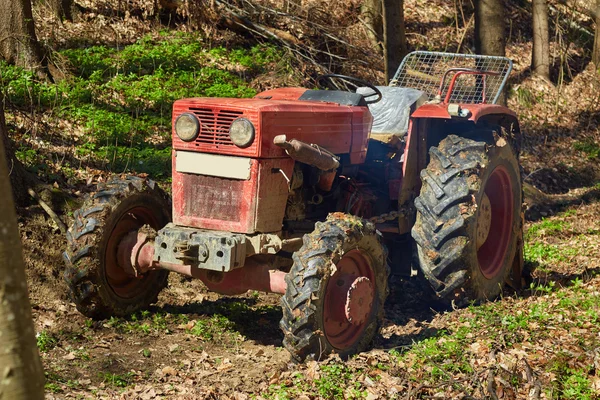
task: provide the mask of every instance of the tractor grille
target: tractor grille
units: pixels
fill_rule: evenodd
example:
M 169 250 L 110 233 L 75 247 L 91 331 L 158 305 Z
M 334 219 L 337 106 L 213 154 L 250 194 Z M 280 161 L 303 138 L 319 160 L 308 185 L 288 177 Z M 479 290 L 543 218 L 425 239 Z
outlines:
M 243 112 L 237 111 L 216 110 L 201 108 L 190 108 L 190 111 L 196 115 L 200 123 L 200 133 L 196 141 L 197 145 L 206 144 L 224 146 L 234 146 L 234 145 L 229 136 L 229 129 L 233 121 L 243 115 Z

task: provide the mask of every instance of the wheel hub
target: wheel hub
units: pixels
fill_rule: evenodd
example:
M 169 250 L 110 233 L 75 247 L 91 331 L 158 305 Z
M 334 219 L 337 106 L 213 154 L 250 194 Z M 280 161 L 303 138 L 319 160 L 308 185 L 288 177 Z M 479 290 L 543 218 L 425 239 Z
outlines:
M 492 213 L 490 200 L 488 196 L 484 193 L 481 201 L 478 207 L 477 228 L 477 250 L 486 242 L 490 231 L 492 219 Z
M 374 295 L 374 289 L 372 283 L 367 277 L 362 276 L 355 279 L 350 286 L 347 293 L 345 307 L 345 317 L 352 325 L 361 325 L 366 321 L 371 311 Z
M 368 260 L 359 250 L 352 250 L 344 255 L 335 265 L 337 272 L 328 280 L 323 310 L 324 333 L 328 340 L 334 348 L 341 350 L 351 347 L 361 338 L 372 317 L 376 299 L 376 285 L 373 272 Z

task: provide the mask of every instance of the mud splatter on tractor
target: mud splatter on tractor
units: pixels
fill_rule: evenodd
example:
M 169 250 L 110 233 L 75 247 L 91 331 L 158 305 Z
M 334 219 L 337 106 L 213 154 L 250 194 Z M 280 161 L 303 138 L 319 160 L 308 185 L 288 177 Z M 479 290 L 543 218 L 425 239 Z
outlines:
M 128 314 L 150 305 L 165 286 L 169 270 L 201 279 L 211 291 L 237 295 L 251 289 L 282 293 L 284 345 L 295 359 L 318 358 L 335 351 L 344 357 L 368 348 L 382 321 L 388 289 L 389 263 L 393 269 L 411 269 L 402 253 L 416 249 L 412 259 L 442 299 L 459 303 L 498 296 L 505 281 L 519 281 L 522 249 L 522 192 L 518 161 L 520 133 L 516 114 L 496 102 L 513 64 L 507 58 L 418 52 L 407 55 L 390 86 L 378 87 L 348 76 L 326 75 L 318 79 L 319 90 L 288 88 L 266 91 L 251 99 L 192 98 L 177 101 L 173 107 L 173 152 L 172 201 L 151 181 L 137 178 L 117 179 L 101 185 L 77 213 L 68 234 L 65 275 L 72 299 L 83 314 L 96 318 Z M 400 237 L 408 246 L 396 246 Z

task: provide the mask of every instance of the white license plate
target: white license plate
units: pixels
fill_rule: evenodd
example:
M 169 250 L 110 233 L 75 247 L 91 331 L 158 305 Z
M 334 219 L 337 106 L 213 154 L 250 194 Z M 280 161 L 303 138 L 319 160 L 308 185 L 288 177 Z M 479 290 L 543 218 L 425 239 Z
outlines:
M 246 180 L 250 178 L 251 158 L 219 155 L 212 154 L 181 151 L 176 151 L 176 171 L 182 173 L 187 173 L 211 176 L 235 179 Z

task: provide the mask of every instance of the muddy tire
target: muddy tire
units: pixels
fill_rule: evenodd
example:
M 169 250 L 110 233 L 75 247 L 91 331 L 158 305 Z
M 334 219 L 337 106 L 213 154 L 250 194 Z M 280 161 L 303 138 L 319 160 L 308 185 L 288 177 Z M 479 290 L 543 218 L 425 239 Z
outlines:
M 384 311 L 384 305 L 388 292 L 387 283 L 389 271 L 386 261 L 387 255 L 373 224 L 356 217 L 337 213 L 329 216 L 326 222 L 316 223 L 315 231 L 304 236 L 302 248 L 293 254 L 293 266 L 286 276 L 287 290 L 281 301 L 283 316 L 280 326 L 284 333 L 283 344 L 297 362 L 308 358 L 318 360 L 334 352 L 343 358 L 369 348 L 373 339 L 379 330 Z
M 440 298 L 461 306 L 473 301 L 492 299 L 499 295 L 505 282 L 509 277 L 518 246 L 518 240 L 522 225 L 520 214 L 522 199 L 520 171 L 516 154 L 511 145 L 501 138 L 493 139 L 492 132 L 486 132 L 477 140 L 451 135 L 440 142 L 439 146 L 430 148 L 430 164 L 421 173 L 422 186 L 420 195 L 414 200 L 418 215 L 411 234 L 416 243 L 416 258 L 423 273 Z
M 63 255 L 66 265 L 64 278 L 68 286 L 70 299 L 74 302 L 81 313 L 91 318 L 100 319 L 115 316 L 125 316 L 147 307 L 157 300 L 158 293 L 167 285 L 168 271 L 162 270 L 151 271 L 138 277 L 133 277 L 125 273 L 116 260 L 116 250 L 121 239 L 128 233 L 147 225 L 158 231 L 170 221 L 170 203 L 168 198 L 155 182 L 135 177 L 129 177 L 125 179 L 115 179 L 105 184 L 99 184 L 96 192 L 91 194 L 80 209 L 74 213 L 74 220 L 67 234 L 67 248 Z

